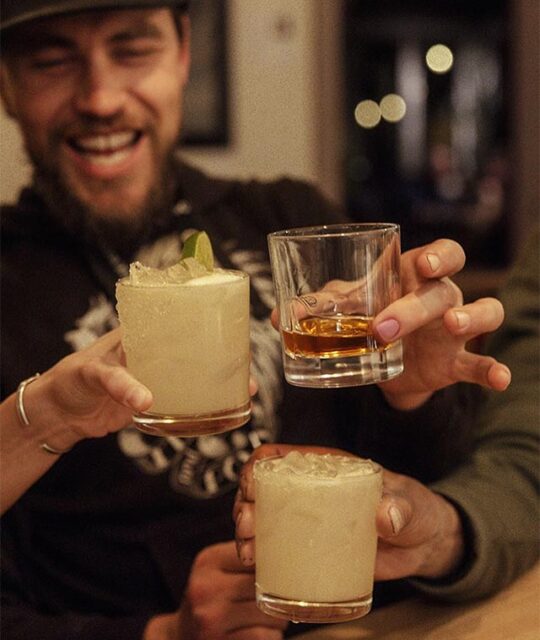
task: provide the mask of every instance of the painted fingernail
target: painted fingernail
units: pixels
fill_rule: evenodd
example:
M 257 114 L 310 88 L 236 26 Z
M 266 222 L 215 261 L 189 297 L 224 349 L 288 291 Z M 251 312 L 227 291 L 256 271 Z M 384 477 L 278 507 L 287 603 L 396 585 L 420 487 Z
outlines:
M 401 531 L 404 525 L 404 520 L 401 511 L 395 506 L 390 506 L 388 510 L 388 514 L 392 527 L 393 533 L 396 535 Z
M 454 315 L 456 319 L 459 329 L 462 330 L 466 329 L 470 323 L 470 315 L 463 311 L 454 311 Z
M 439 269 L 441 263 L 439 258 L 436 254 L 432 254 L 428 253 L 427 255 L 426 253 L 426 258 L 430 266 L 432 271 L 435 272 Z
M 392 340 L 399 333 L 400 327 L 399 323 L 394 319 L 388 319 L 378 324 L 376 328 L 378 333 L 383 340 L 388 341 Z

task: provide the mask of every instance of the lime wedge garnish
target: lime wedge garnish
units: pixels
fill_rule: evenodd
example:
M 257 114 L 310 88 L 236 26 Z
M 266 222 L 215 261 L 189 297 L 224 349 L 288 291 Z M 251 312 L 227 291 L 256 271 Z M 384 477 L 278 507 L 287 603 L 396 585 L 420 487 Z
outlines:
M 197 231 L 188 237 L 184 243 L 181 256 L 181 259 L 190 258 L 194 258 L 208 270 L 212 271 L 214 267 L 214 257 L 211 242 L 206 232 L 202 231 Z

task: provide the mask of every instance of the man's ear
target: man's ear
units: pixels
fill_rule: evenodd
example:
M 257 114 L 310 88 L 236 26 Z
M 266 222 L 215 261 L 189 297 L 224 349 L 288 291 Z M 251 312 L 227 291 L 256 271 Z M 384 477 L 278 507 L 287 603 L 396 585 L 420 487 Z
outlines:
M 0 96 L 5 111 L 11 118 L 16 119 L 16 113 L 15 102 L 10 82 L 9 72 L 4 63 L 0 63 Z

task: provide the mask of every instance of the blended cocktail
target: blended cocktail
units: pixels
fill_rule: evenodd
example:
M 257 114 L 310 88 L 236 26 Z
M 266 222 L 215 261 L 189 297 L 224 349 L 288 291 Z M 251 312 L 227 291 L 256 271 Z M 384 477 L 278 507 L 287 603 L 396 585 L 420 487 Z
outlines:
M 368 613 L 371 607 L 377 539 L 375 520 L 377 507 L 382 495 L 382 468 L 369 460 L 338 455 L 291 452 L 284 457 L 263 459 L 255 463 L 256 582 L 257 604 L 267 614 L 299 622 L 339 622 L 360 617 Z
M 207 270 L 193 258 L 188 258 L 165 270 L 153 269 L 135 262 L 130 268 L 130 275 L 117 283 L 117 308 L 122 329 L 122 341 L 129 371 L 153 393 L 153 404 L 147 412 L 133 416 L 136 426 L 145 432 L 157 435 L 194 436 L 227 431 L 248 422 L 250 414 L 249 377 L 249 278 L 244 272 L 221 269 Z

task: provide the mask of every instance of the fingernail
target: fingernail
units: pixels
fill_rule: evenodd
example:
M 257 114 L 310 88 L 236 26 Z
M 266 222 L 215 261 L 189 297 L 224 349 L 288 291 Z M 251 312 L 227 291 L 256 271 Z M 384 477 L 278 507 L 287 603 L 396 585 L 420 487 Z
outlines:
M 504 384 L 504 389 L 506 389 L 509 385 L 511 381 L 511 371 L 507 368 L 505 367 L 500 370 L 498 377 L 502 387 Z
M 401 512 L 398 508 L 394 506 L 390 506 L 388 511 L 388 515 L 390 519 L 392 527 L 393 533 L 397 535 L 402 529 L 404 525 L 404 520 Z
M 459 329 L 462 330 L 466 329 L 469 326 L 470 322 L 470 318 L 469 314 L 463 311 L 454 311 L 454 313 Z
M 242 542 L 240 546 L 239 554 L 239 558 L 243 565 L 250 566 L 254 563 L 252 555 L 249 551 L 249 545 Z
M 439 257 L 435 254 L 426 254 L 426 258 L 430 266 L 432 271 L 435 272 L 439 269 L 441 263 Z
M 390 341 L 399 333 L 400 327 L 399 323 L 394 319 L 389 319 L 382 322 L 376 326 L 376 329 L 381 338 L 386 341 Z

